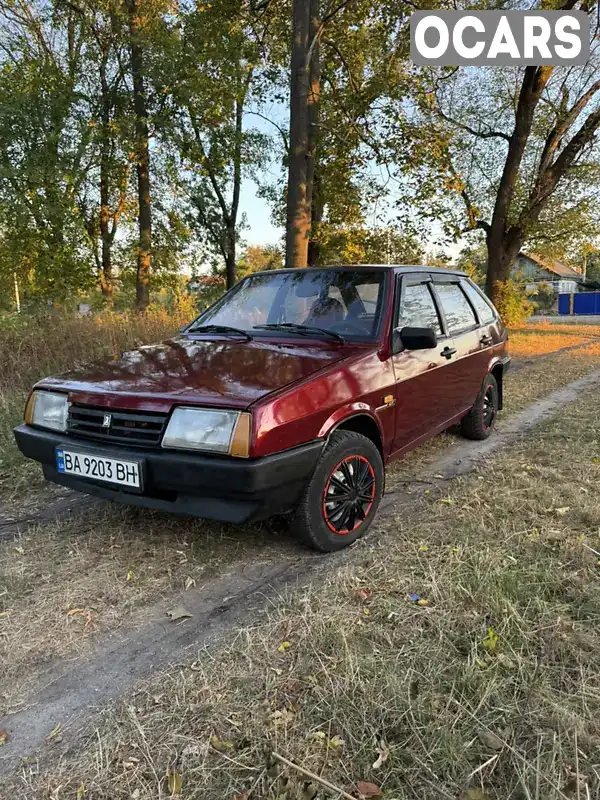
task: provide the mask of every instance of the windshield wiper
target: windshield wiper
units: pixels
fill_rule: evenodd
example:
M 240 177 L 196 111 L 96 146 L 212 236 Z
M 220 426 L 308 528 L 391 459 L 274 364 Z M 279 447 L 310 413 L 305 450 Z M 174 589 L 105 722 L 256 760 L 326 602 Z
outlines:
M 305 335 L 310 336 L 316 333 L 329 336 L 342 343 L 346 342 L 344 337 L 339 333 L 323 328 L 315 326 L 291 323 L 271 323 L 267 324 L 253 326 L 254 329 L 275 330 L 281 330 L 295 332 L 301 335 Z
M 251 334 L 247 331 L 230 326 L 211 324 L 205 325 L 195 326 L 184 332 L 187 333 L 212 333 L 235 334 L 242 337 L 247 341 L 251 341 L 253 338 Z

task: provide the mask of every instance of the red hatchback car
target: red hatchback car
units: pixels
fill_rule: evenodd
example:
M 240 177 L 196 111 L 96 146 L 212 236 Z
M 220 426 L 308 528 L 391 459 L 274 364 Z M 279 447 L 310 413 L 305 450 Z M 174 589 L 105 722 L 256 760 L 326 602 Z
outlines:
M 241 524 L 279 513 L 292 512 L 294 530 L 314 548 L 324 551 L 340 550 L 364 534 L 372 523 L 384 489 L 384 465 L 460 420 L 465 435 L 478 440 L 489 436 L 502 403 L 502 382 L 509 363 L 506 332 L 492 304 L 463 273 L 426 267 L 355 266 L 272 271 L 248 275 L 172 340 L 126 352 L 119 359 L 43 380 L 35 386 L 27 405 L 24 424 L 14 430 L 17 442 L 23 454 L 42 463 L 46 479 L 83 492 L 124 503 Z

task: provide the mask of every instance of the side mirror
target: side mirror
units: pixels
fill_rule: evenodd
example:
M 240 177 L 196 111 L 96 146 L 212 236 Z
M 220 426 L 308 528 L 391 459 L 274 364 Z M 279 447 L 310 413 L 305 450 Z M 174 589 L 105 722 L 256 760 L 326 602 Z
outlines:
M 432 328 L 404 327 L 399 333 L 401 341 L 405 349 L 411 350 L 434 349 L 437 345 L 437 334 Z

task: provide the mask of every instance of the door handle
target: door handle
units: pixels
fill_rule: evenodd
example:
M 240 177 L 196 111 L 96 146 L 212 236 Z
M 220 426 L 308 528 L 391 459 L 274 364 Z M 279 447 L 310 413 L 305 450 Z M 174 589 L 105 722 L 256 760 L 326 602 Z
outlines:
M 440 352 L 440 355 L 444 356 L 446 359 L 450 359 L 457 351 L 457 350 L 458 349 L 447 346 Z
M 491 345 L 493 340 L 492 341 L 492 337 L 488 335 L 485 335 L 481 337 L 480 342 L 482 345 L 487 346 Z

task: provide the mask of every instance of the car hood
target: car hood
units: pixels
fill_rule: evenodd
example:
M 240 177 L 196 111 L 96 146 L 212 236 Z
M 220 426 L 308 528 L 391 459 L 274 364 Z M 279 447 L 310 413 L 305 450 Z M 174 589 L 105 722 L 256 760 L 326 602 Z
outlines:
M 103 406 L 168 411 L 174 403 L 187 402 L 244 409 L 265 395 L 301 380 L 337 361 L 350 356 L 356 346 L 313 342 L 309 344 L 258 339 L 248 342 L 230 339 L 210 340 L 179 337 L 159 344 L 140 347 L 110 361 L 89 366 L 41 381 L 39 387 L 69 391 L 71 402 Z

